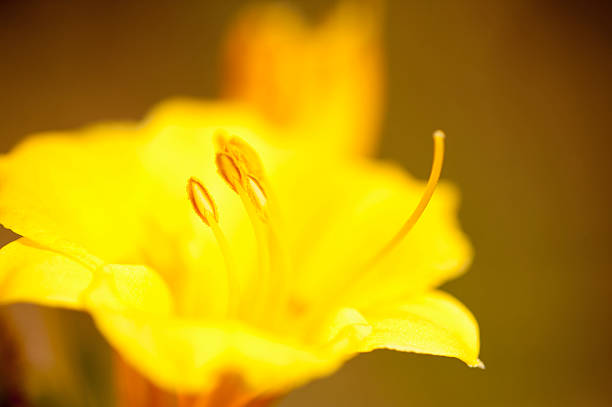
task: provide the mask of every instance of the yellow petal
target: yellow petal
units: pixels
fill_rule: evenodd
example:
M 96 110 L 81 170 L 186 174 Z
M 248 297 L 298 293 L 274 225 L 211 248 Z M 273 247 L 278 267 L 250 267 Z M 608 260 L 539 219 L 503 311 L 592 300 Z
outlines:
M 364 338 L 371 334 L 372 328 L 368 322 L 359 311 L 353 308 L 344 307 L 338 310 L 328 322 L 323 324 L 319 334 L 318 343 L 323 343 L 336 353 L 343 353 L 350 354 L 354 348 L 358 346 Z
M 373 270 L 368 271 L 369 278 L 361 281 L 356 277 L 364 274 L 363 268 L 397 232 L 415 207 L 425 187 L 425 183 L 412 178 L 396 166 L 356 162 L 347 163 L 337 159 L 329 164 L 317 156 L 317 165 L 299 164 L 284 171 L 288 178 L 278 176 L 280 207 L 286 209 L 285 216 L 286 223 L 292 226 L 288 231 L 288 239 L 296 268 L 296 292 L 306 302 L 320 298 L 335 297 L 340 293 L 351 298 L 345 298 L 344 304 L 360 309 L 376 303 L 396 301 L 409 295 L 423 292 L 457 276 L 465 270 L 472 257 L 471 247 L 457 222 L 457 190 L 444 182 L 439 186 L 423 216 L 402 243 Z M 352 287 L 351 294 L 347 293 L 347 287 Z M 307 171 L 303 174 L 294 171 Z
M 356 352 L 365 352 L 380 348 L 386 348 L 400 351 L 424 353 L 459 358 L 471 366 L 482 366 L 478 359 L 479 343 L 477 323 L 467 309 L 449 295 L 441 292 L 433 292 L 414 298 L 398 306 L 361 312 L 346 308 L 338 311 L 324 330 L 320 342 L 308 346 L 293 339 L 277 337 L 236 322 L 195 320 L 176 318 L 141 318 L 113 312 L 101 311 L 93 312 L 96 322 L 103 334 L 124 357 L 144 374 L 162 387 L 187 392 L 207 392 L 215 386 L 219 377 L 228 374 L 236 374 L 244 380 L 247 388 L 254 393 L 280 393 L 314 378 L 328 374 Z
M 133 126 L 118 124 L 108 124 L 85 129 L 79 133 L 49 133 L 31 137 L 17 147 L 14 151 L 0 159 L 0 222 L 6 227 L 43 245 L 68 255 L 94 267 L 94 260 L 88 253 L 109 262 L 133 261 L 138 252 L 138 242 L 143 240 L 144 234 L 138 208 L 146 207 L 140 199 L 138 151 L 143 141 Z
M 127 313 L 166 315 L 170 314 L 173 310 L 173 299 L 165 283 L 157 273 L 149 268 L 141 265 L 124 265 L 110 264 L 103 267 L 99 272 L 101 277 L 98 281 L 94 281 L 94 286 L 87 301 L 89 308 L 95 309 L 106 308 Z
M 366 352 L 381 348 L 452 357 L 456 357 L 472 367 L 484 367 L 478 358 L 479 352 L 479 332 L 477 323 L 469 310 L 450 295 L 439 291 L 435 291 L 418 297 L 396 307 L 364 312 L 364 315 L 372 327 L 372 333 L 364 341 L 360 350 Z
M 128 313 L 167 314 L 172 310 L 172 299 L 166 285 L 154 271 L 142 266 L 120 265 L 104 265 L 96 269 L 92 269 L 64 255 L 43 247 L 23 237 L 0 249 L 0 303 L 21 302 L 29 302 L 52 306 L 58 306 L 79 309 L 106 309 L 121 310 Z
M 219 322 L 179 319 L 149 319 L 131 318 L 121 314 L 108 312 L 99 312 L 94 314 L 97 325 L 113 346 L 134 366 L 160 386 L 185 392 L 206 392 L 215 386 L 219 377 L 228 374 L 236 374 L 244 380 L 247 387 L 256 394 L 269 393 L 282 393 L 313 378 L 328 374 L 339 366 L 346 356 L 325 351 L 318 352 L 298 345 L 290 340 L 283 340 L 253 329 L 248 326 L 228 321 Z
M 81 308 L 80 295 L 87 287 L 92 277 L 91 270 L 79 263 L 53 251 L 47 250 L 26 239 L 21 238 L 5 246 L 0 249 L 0 302 L 4 303 L 13 302 L 32 302 L 47 305 L 74 308 Z
M 342 3 L 323 21 L 316 25 L 310 25 L 294 10 L 284 5 L 251 6 L 236 22 L 230 30 L 226 44 L 224 94 L 252 106 L 271 121 L 295 136 L 312 139 L 325 148 L 340 153 L 367 153 L 373 150 L 379 129 L 382 107 L 383 82 L 379 19 L 381 11 L 374 7 L 347 1 Z

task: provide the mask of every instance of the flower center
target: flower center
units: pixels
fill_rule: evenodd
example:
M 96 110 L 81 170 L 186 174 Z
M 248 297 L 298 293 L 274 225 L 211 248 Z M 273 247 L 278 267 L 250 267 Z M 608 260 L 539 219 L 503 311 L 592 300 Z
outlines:
M 240 295 L 233 260 L 225 237 L 219 228 L 217 211 L 213 199 L 202 183 L 192 177 L 188 183 L 188 193 L 195 211 L 206 225 L 210 226 L 224 257 L 228 274 L 228 314 L 271 327 L 275 326 L 281 319 L 288 301 L 290 268 L 280 235 L 274 203 L 261 161 L 257 153 L 247 143 L 236 137 L 228 137 L 221 132 L 216 135 L 216 155 L 215 160 L 219 174 L 239 197 L 250 220 L 257 244 L 258 260 L 257 272 L 248 283 L 244 295 Z
M 221 132 L 216 135 L 216 165 L 219 174 L 239 197 L 250 220 L 257 244 L 258 256 L 258 271 L 252 277 L 241 294 L 237 277 L 234 260 L 227 240 L 219 226 L 219 216 L 214 200 L 201 182 L 192 177 L 188 182 L 188 194 L 194 210 L 205 224 L 210 227 L 225 261 L 227 271 L 228 299 L 228 316 L 240 318 L 273 329 L 289 311 L 289 298 L 291 287 L 291 267 L 279 231 L 277 207 L 260 158 L 253 148 L 238 137 L 230 137 Z M 326 316 L 323 314 L 342 305 L 342 301 L 373 273 L 377 264 L 397 247 L 418 221 L 430 201 L 440 177 L 444 154 L 444 132 L 437 131 L 433 133 L 434 143 L 434 154 L 431 172 L 423 195 L 411 215 L 389 242 L 354 274 L 351 282 L 337 288 L 333 297 L 311 304 L 304 321 L 306 327 Z

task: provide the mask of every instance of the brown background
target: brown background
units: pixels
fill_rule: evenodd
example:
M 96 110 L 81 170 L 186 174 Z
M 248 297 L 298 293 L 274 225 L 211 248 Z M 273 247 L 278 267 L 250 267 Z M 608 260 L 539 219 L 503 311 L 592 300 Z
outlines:
M 612 404 L 612 352 L 610 250 L 610 186 L 612 35 L 611 8 L 606 1 L 406 1 L 393 0 L 388 3 L 386 33 L 389 93 L 381 156 L 396 160 L 421 178 L 427 175 L 431 152 L 429 133 L 440 127 L 450 136 L 444 176 L 459 184 L 464 197 L 460 217 L 475 246 L 477 256 L 469 274 L 445 287 L 464 301 L 477 316 L 482 330 L 482 356 L 488 370 L 470 370 L 455 360 L 381 351 L 357 357 L 332 377 L 315 382 L 291 394 L 280 406 L 446 406 L 603 406 Z M 156 102 L 174 94 L 215 97 L 219 75 L 218 51 L 225 27 L 243 2 L 237 1 L 89 1 L 1 0 L 0 5 L 0 150 L 5 151 L 30 132 L 74 127 L 102 119 L 139 118 Z M 103 406 L 108 404 L 108 356 L 100 338 L 86 345 L 77 339 L 96 333 L 86 317 L 68 314 L 79 323 L 70 325 L 74 338 L 66 347 L 73 364 L 38 372 L 39 406 Z M 326 2 L 298 1 L 313 18 L 325 11 Z M 68 386 L 58 378 L 72 374 L 80 386 Z M 21 307 L 26 315 L 52 314 L 29 307 Z M 29 346 L 44 349 L 40 337 Z

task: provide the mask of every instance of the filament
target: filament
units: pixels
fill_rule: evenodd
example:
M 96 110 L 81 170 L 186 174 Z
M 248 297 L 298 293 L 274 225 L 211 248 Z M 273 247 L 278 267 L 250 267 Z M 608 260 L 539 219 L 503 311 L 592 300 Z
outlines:
M 218 213 L 216 205 L 208 192 L 202 183 L 193 177 L 188 180 L 188 195 L 194 210 L 205 224 L 210 227 L 225 263 L 227 274 L 228 315 L 232 316 L 236 314 L 239 304 L 238 304 L 240 288 L 237 277 L 235 263 L 227 240 L 218 223 Z
M 259 216 L 257 210 L 249 197 L 242 187 L 238 187 L 237 191 L 249 218 L 253 229 L 257 246 L 258 260 L 258 274 L 253 276 L 251 284 L 253 290 L 250 294 L 250 298 L 245 301 L 246 304 L 253 302 L 251 308 L 248 313 L 257 317 L 264 311 L 260 308 L 265 305 L 263 300 L 269 295 L 267 291 L 271 277 L 270 264 L 270 253 L 268 249 L 266 233 L 264 226 Z
M 227 272 L 228 300 L 228 315 L 233 316 L 238 312 L 240 293 L 240 289 L 237 277 L 235 265 L 227 239 L 219 226 L 218 222 L 213 222 L 210 226 L 216 240 L 225 262 Z

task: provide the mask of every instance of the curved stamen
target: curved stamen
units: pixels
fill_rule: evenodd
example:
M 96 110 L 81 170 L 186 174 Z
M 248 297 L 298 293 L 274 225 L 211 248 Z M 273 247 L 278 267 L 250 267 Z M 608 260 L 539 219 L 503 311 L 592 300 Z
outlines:
M 444 156 L 444 146 L 445 134 L 440 130 L 433 132 L 434 145 L 433 162 L 429 178 L 420 200 L 410 216 L 400 229 L 383 248 L 354 275 L 348 286 L 337 287 L 334 297 L 328 300 L 314 305 L 303 322 L 303 326 L 307 330 L 311 328 L 313 324 L 325 318 L 324 313 L 337 306 L 341 305 L 343 301 L 369 277 L 371 277 L 372 271 L 378 262 L 395 249 L 412 229 L 423 213 L 429 203 L 438 183 L 441 173 Z
M 427 184 L 419 202 L 411 215 L 394 237 L 388 242 L 370 262 L 367 268 L 370 268 L 387 255 L 402 241 L 415 225 L 423 213 L 431 199 L 440 177 L 443 164 L 444 154 L 444 146 L 445 134 L 440 130 L 433 132 L 434 146 L 434 153 L 432 166 L 429 178 Z
M 220 134 L 216 139 L 217 154 L 216 159 L 217 168 L 220 175 L 239 196 L 252 224 L 258 246 L 259 260 L 259 275 L 255 277 L 253 286 L 254 290 L 253 298 L 254 303 L 250 310 L 252 315 L 256 318 L 262 317 L 266 309 L 270 308 L 274 315 L 266 314 L 266 320 L 274 324 L 286 305 L 289 291 L 288 282 L 289 269 L 285 251 L 270 207 L 275 207 L 271 202 L 269 185 L 266 180 L 262 162 L 253 148 L 241 139 Z

